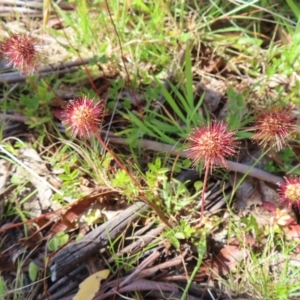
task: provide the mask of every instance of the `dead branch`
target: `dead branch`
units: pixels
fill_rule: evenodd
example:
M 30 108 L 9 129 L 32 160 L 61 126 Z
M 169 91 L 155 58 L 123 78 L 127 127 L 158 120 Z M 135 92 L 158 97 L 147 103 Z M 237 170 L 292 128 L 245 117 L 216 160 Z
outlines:
M 114 239 L 131 223 L 139 218 L 149 208 L 144 202 L 137 202 L 115 217 L 89 233 L 82 239 L 79 241 L 69 244 L 55 255 L 51 260 L 51 268 L 52 273 L 51 280 L 55 281 L 71 270 L 90 256 L 95 254 L 102 248 L 108 245 L 109 241 Z

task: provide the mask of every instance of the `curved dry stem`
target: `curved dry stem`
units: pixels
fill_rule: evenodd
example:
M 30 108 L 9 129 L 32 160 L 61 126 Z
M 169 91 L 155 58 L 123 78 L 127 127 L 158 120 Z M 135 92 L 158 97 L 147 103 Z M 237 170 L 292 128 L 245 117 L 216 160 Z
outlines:
M 261 180 L 267 182 L 277 185 L 283 182 L 283 178 L 269 173 L 258 168 L 252 167 L 248 165 L 235 162 L 226 160 L 227 168 L 231 171 L 237 172 L 249 175 L 253 177 Z M 138 146 L 144 149 L 152 150 L 160 152 L 164 152 L 173 155 L 178 155 L 183 158 L 188 158 L 186 152 L 178 147 L 149 140 L 138 140 L 134 142 L 136 142 Z M 130 142 L 123 138 L 113 137 L 109 137 L 110 142 L 118 144 L 130 144 Z

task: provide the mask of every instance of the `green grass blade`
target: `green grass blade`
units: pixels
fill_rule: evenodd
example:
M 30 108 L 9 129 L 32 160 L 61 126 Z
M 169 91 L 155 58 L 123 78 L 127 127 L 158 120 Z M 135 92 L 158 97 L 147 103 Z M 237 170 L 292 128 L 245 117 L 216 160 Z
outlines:
M 194 101 L 193 82 L 192 65 L 190 53 L 190 51 L 187 47 L 185 55 L 185 66 L 186 92 L 186 99 L 189 106 L 191 109 L 194 105 Z
M 182 295 L 181 300 L 185 300 L 187 296 L 188 291 L 190 286 L 202 263 L 202 261 L 207 249 L 206 238 L 206 236 L 204 236 L 199 242 L 198 246 L 197 244 L 198 259 L 195 267 L 189 279 L 184 291 Z
M 167 143 L 173 145 L 177 144 L 178 142 L 177 140 L 173 139 L 168 136 L 162 131 L 157 127 L 156 126 L 152 126 L 153 130 L 154 131 L 161 137 L 162 141 L 162 142 Z
M 130 111 L 127 110 L 127 112 L 128 116 L 127 116 L 130 121 L 136 125 L 136 127 L 143 131 L 145 133 L 151 136 L 154 136 L 153 132 L 146 126 L 145 126 L 144 122 L 141 121 L 135 114 Z M 123 114 L 123 115 L 126 119 L 126 115 Z
M 173 98 L 172 96 L 158 80 L 156 80 L 157 84 L 159 84 L 161 87 L 161 92 L 165 98 L 168 103 L 171 107 L 177 116 L 184 122 L 185 122 L 185 118 L 186 119 L 182 112 L 180 107 L 178 106 L 176 102 Z
M 300 8 L 299 4 L 297 4 L 292 0 L 286 0 L 287 3 L 295 15 L 298 20 L 298 24 L 300 21 Z
M 172 89 L 172 90 L 176 96 L 179 100 L 180 103 L 183 107 L 186 112 L 188 112 L 190 108 L 189 103 L 187 101 L 185 96 L 183 96 L 181 92 L 175 85 L 171 84 L 170 85 Z

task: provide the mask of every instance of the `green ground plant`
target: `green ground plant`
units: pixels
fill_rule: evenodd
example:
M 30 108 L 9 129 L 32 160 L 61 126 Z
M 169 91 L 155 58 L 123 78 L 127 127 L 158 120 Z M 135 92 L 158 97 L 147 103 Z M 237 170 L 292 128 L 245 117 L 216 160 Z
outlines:
M 191 168 L 193 159 L 175 159 L 164 153 L 151 154 L 144 169 L 139 162 L 144 151 L 137 141 L 145 139 L 174 146 L 183 151 L 186 147 L 186 139 L 195 127 L 202 127 L 216 117 L 204 105 L 204 93 L 195 101 L 195 78 L 214 79 L 222 76 L 218 73 L 206 72 L 200 66 L 203 45 L 224 58 L 230 70 L 237 74 L 231 84 L 229 76 L 225 95 L 228 112 L 224 121 L 228 121 L 228 129 L 234 131 L 238 141 L 252 138 L 254 133 L 248 130 L 258 116 L 253 107 L 261 107 L 260 97 L 266 100 L 270 81 L 279 74 L 285 83 L 275 86 L 276 104 L 285 105 L 292 103 L 297 108 L 299 104 L 300 80 L 287 84 L 299 70 L 300 33 L 299 26 L 300 11 L 295 0 L 278 1 L 277 5 L 268 0 L 235 1 L 153 1 L 146 4 L 142 1 L 111 1 L 107 7 L 106 2 L 98 1 L 92 3 L 76 0 L 77 10 L 71 13 L 65 12 L 53 3 L 56 14 L 64 20 L 65 31 L 47 30 L 68 52 L 69 57 L 82 59 L 93 57 L 93 64 L 88 65 L 84 72 L 63 79 L 47 78 L 46 82 L 38 76 L 28 77 L 26 86 L 6 96 L 0 104 L 2 113 L 13 111 L 27 117 L 27 126 L 38 133 L 40 142 L 49 142 L 48 136 L 53 135 L 57 141 L 56 155 L 48 160 L 54 168 L 62 172 L 59 176 L 63 186 L 53 199 L 62 203 L 65 198 L 78 198 L 82 196 L 79 187 L 82 177 L 87 177 L 95 186 L 103 184 L 121 192 L 131 202 L 142 194 L 162 211 L 166 218 L 173 221 L 174 228 L 165 230 L 163 236 L 175 249 L 179 249 L 184 241 L 190 241 L 197 249 L 197 261 L 184 291 L 183 298 L 187 295 L 189 286 L 199 270 L 207 250 L 207 235 L 221 224 L 229 228 L 228 237 L 236 237 L 249 252 L 249 256 L 225 279 L 218 279 L 233 295 L 246 294 L 256 299 L 287 299 L 299 297 L 299 273 L 296 267 L 292 266 L 290 256 L 297 246 L 286 240 L 280 226 L 275 233 L 272 228 L 262 229 L 253 215 L 242 217 L 236 227 L 233 216 L 227 225 L 220 221 L 196 229 L 191 219 L 181 217 L 180 212 L 186 207 L 194 207 L 206 190 L 206 182 L 202 179 L 195 183 L 193 193 L 173 176 L 183 170 Z M 120 77 L 112 81 L 108 90 L 106 108 L 111 119 L 104 123 L 103 129 L 115 130 L 114 135 L 127 140 L 130 145 L 118 153 L 117 169 L 111 173 L 111 162 L 116 160 L 115 151 L 105 148 L 106 139 L 92 137 L 87 140 L 82 140 L 61 134 L 53 122 L 49 104 L 61 84 L 75 84 L 80 87 L 77 96 L 98 99 L 97 88 L 87 88 L 84 83 L 87 77 L 95 76 L 100 68 L 105 76 L 110 74 L 101 66 L 106 64 L 110 65 L 111 73 Z M 271 161 L 264 164 L 271 173 L 299 175 L 297 154 L 293 148 L 285 148 L 278 152 L 282 166 Z M 151 245 L 129 259 L 117 256 L 111 264 L 111 272 L 117 272 L 122 266 L 126 272 L 132 270 L 141 255 L 155 245 Z M 24 221 L 30 216 L 20 208 L 31 194 L 19 201 L 16 207 L 9 203 L 5 218 L 15 213 Z M 69 241 L 69 234 L 61 233 L 48 242 L 49 251 L 55 251 Z M 252 234 L 262 246 L 256 251 L 243 244 L 245 234 Z M 185 46 L 183 63 L 175 63 L 172 80 L 166 81 L 172 61 Z M 17 144 L 12 145 L 4 140 L 0 150 L 6 154 L 0 157 L 8 160 L 6 152 L 16 155 Z M 242 91 L 234 88 L 244 77 L 251 78 L 250 87 Z M 14 299 L 21 299 L 17 292 L 24 283 L 20 271 L 16 282 Z M 109 249 L 112 258 L 116 256 L 117 241 L 110 241 Z M 268 35 L 264 23 L 270 20 L 275 34 Z M 4 280 L 0 278 L 0 296 L 8 292 Z M 262 155 L 249 169 L 254 168 L 270 149 L 267 145 Z M 13 177 L 12 184 L 18 184 L 20 189 L 27 184 Z M 280 271 L 275 269 L 274 262 L 277 258 L 281 263 Z M 235 194 L 231 195 L 227 209 L 233 215 L 230 206 Z M 30 275 L 33 281 L 37 278 L 33 267 Z M 204 165 L 197 160 L 200 176 Z M 128 92 L 126 97 L 119 97 L 122 91 Z M 238 189 L 246 174 L 234 188 Z M 136 106 L 137 94 L 142 101 Z M 250 99 L 257 98 L 255 103 L 246 102 Z M 289 257 L 282 262 L 281 257 Z M 297 137 L 293 142 L 298 145 Z

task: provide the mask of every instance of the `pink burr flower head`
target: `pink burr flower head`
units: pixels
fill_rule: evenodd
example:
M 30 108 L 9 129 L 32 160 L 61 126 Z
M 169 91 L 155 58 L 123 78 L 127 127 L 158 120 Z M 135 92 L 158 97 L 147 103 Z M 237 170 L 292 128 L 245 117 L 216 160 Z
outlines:
M 39 62 L 39 57 L 40 59 L 39 53 L 36 48 L 37 41 L 35 37 L 27 33 L 25 34 L 13 34 L 11 35 L 3 41 L 0 42 L 0 53 L 8 60 L 8 64 L 16 68 L 21 72 L 26 74 L 30 74 L 34 72 Z
M 74 138 L 76 136 L 85 138 L 91 136 L 99 131 L 102 120 L 105 114 L 104 102 L 102 101 L 96 102 L 92 99 L 90 99 L 85 96 L 76 99 L 70 102 L 67 106 L 62 116 L 63 123 Z
M 286 204 L 288 206 L 296 206 L 299 210 L 300 208 L 300 177 L 294 177 L 288 178 L 284 177 L 285 182 L 281 184 L 280 184 L 279 188 L 280 200 Z
M 193 129 L 192 133 L 188 136 L 188 145 L 186 151 L 188 157 L 193 160 L 193 165 L 203 160 L 204 164 L 204 167 L 212 168 L 213 165 L 220 165 L 226 167 L 226 158 L 235 154 L 236 150 L 237 143 L 235 137 L 234 138 L 235 132 L 233 131 L 229 131 L 226 123 L 222 122 L 213 121 L 206 126 L 203 126 Z
M 254 126 L 248 129 L 255 132 L 252 138 L 255 141 L 262 147 L 274 147 L 278 151 L 282 150 L 283 146 L 285 146 L 290 139 L 292 139 L 292 135 L 296 132 L 297 128 L 296 121 L 297 123 L 297 119 L 292 113 L 291 108 L 286 108 L 274 107 L 269 110 L 261 112 L 258 117 L 256 121 Z

